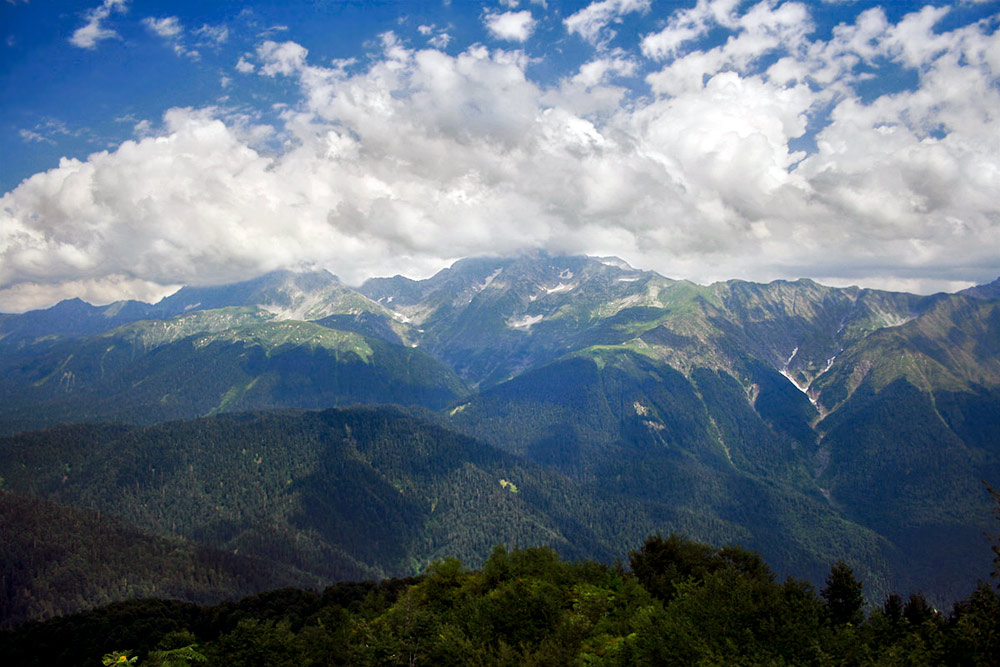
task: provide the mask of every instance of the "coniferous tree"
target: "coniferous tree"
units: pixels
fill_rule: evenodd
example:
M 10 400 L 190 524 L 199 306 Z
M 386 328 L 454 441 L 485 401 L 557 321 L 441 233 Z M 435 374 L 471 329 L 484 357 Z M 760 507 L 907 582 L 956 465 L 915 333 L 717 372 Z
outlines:
M 903 609 L 903 602 L 901 596 L 896 593 L 891 593 L 884 602 L 882 610 L 883 614 L 893 627 L 898 627 L 902 619 Z
M 828 617 L 833 625 L 845 625 L 849 623 L 857 625 L 864 620 L 863 610 L 864 600 L 862 592 L 863 584 L 854 577 L 853 570 L 843 560 L 838 560 L 831 568 L 830 574 L 825 581 L 826 585 L 820 592 L 826 606 Z

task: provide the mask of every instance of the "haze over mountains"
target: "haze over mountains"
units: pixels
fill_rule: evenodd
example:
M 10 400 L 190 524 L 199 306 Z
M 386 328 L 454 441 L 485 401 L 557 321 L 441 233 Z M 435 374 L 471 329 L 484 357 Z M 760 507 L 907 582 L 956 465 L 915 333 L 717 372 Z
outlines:
M 989 501 L 981 480 L 1000 486 L 1000 281 L 954 294 L 917 295 L 825 286 L 806 280 L 760 284 L 735 280 L 703 286 L 632 268 L 618 259 L 535 254 L 519 258 L 468 258 L 426 280 L 378 278 L 351 289 L 329 273 L 276 272 L 236 285 L 183 289 L 158 303 L 120 302 L 98 308 L 74 299 L 45 310 L 0 317 L 0 474 L 8 491 L 95 510 L 163 536 L 258 559 L 283 582 L 410 574 L 445 554 L 479 564 L 495 543 L 550 544 L 568 556 L 614 559 L 653 532 L 682 531 L 699 540 L 756 547 L 778 571 L 819 581 L 837 557 L 853 564 L 873 597 L 918 586 L 940 603 L 964 595 L 988 569 Z M 24 431 L 78 421 L 126 423 L 61 426 L 30 434 Z

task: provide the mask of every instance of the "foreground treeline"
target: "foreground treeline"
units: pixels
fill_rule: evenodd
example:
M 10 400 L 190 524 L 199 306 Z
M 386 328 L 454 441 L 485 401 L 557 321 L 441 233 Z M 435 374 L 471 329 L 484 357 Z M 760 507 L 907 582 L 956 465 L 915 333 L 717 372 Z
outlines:
M 934 610 L 919 594 L 889 597 L 879 609 L 865 609 L 862 585 L 843 562 L 834 565 L 822 589 L 792 578 L 781 583 L 757 554 L 734 546 L 718 549 L 674 535 L 652 537 L 629 556 L 629 569 L 589 561 L 564 562 L 550 548 L 496 549 L 480 571 L 468 571 L 454 558 L 435 562 L 421 578 L 335 585 L 320 593 L 288 588 L 210 607 L 164 600 L 122 602 L 80 614 L 27 625 L 0 637 L 0 651 L 8 664 L 45 666 L 120 664 L 167 667 L 191 664 L 273 667 L 311 665 L 780 665 L 788 664 L 995 665 L 1000 657 L 1000 594 L 985 582 L 947 614 Z

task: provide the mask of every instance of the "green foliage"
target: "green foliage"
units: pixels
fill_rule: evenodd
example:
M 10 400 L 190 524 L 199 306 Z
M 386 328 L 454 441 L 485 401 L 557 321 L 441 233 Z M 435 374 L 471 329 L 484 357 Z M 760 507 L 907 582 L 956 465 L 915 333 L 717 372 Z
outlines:
M 141 597 L 180 597 L 205 604 L 229 597 L 245 595 L 276 586 L 317 586 L 321 579 L 272 562 L 208 548 L 177 537 L 167 537 L 130 526 L 112 517 L 90 510 L 59 505 L 47 501 L 0 490 L 0 604 L 0 628 L 9 628 L 31 619 L 49 618 L 122 599 Z
M 702 583 L 708 575 L 727 567 L 734 568 L 744 573 L 770 580 L 775 576 L 757 555 L 734 546 L 719 550 L 704 544 L 698 543 L 676 534 L 672 534 L 666 538 L 659 535 L 649 537 L 638 551 L 631 552 L 629 559 L 632 572 L 649 592 L 666 604 L 676 596 L 678 587 L 689 582 Z
M 509 544 L 552 542 L 567 556 L 612 559 L 609 543 L 581 524 L 615 525 L 604 520 L 618 510 L 560 476 L 392 408 L 356 408 L 322 412 L 230 415 L 147 427 L 79 425 L 0 439 L 0 467 L 16 494 L 0 505 L 12 535 L 0 545 L 5 564 L 31 564 L 26 571 L 8 572 L 17 602 L 6 608 L 7 623 L 45 617 L 136 595 L 174 595 L 203 603 L 281 585 L 317 586 L 334 581 L 414 574 L 436 559 L 451 553 L 467 562 L 482 563 L 499 537 Z M 73 510 L 31 500 L 28 493 L 65 505 L 90 506 L 92 511 Z M 499 479 L 516 480 L 517 494 L 499 484 Z M 149 527 L 144 532 L 126 528 L 131 524 Z M 152 532 L 174 536 L 155 539 Z
M 150 653 L 143 667 L 187 667 L 188 665 L 208 662 L 209 660 L 205 655 L 198 651 L 195 642 L 187 645 L 175 648 L 154 650 Z
M 391 665 L 840 665 L 996 665 L 1000 597 L 984 583 L 946 617 L 922 607 L 917 594 L 905 606 L 897 595 L 869 618 L 852 616 L 857 622 L 830 624 L 830 592 L 818 597 L 811 585 L 791 579 L 779 584 L 759 557 L 738 547 L 717 548 L 673 536 L 652 536 L 631 557 L 643 574 L 591 561 L 567 562 L 549 548 L 509 549 L 497 545 L 481 570 L 468 570 L 454 557 L 435 561 L 419 579 L 336 585 L 319 594 L 287 589 L 213 607 L 150 605 L 150 601 L 125 603 L 0 634 L 0 652 L 22 665 L 60 666 L 97 663 L 171 667 L 196 664 L 228 666 Z M 642 581 L 662 582 L 673 579 L 672 594 L 666 602 L 648 591 Z M 832 568 L 830 589 L 852 578 L 839 563 Z M 73 646 L 70 653 L 40 652 L 38 646 Z M 108 646 L 131 646 L 135 650 L 107 653 Z
M 862 593 L 863 584 L 854 577 L 853 570 L 839 559 L 831 568 L 830 574 L 826 580 L 826 585 L 820 592 L 825 604 L 828 617 L 831 623 L 835 625 L 859 625 L 864 618 L 864 597 Z M 902 612 L 904 616 L 914 603 L 913 597 Z

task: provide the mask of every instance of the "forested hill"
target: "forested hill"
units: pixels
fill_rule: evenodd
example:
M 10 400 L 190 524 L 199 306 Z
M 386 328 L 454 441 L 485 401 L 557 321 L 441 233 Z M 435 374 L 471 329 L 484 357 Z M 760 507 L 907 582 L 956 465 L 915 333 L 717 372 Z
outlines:
M 760 551 L 776 570 L 820 583 L 830 563 L 842 558 L 866 581 L 873 600 L 893 590 L 921 589 L 939 607 L 967 595 L 985 571 L 979 556 L 991 506 L 982 481 L 1000 488 L 1000 283 L 928 296 L 784 281 L 761 284 L 735 280 L 703 286 L 636 269 L 616 258 L 535 255 L 466 259 L 426 280 L 375 279 L 353 289 L 326 272 L 277 272 L 232 285 L 185 288 L 157 304 L 122 303 L 96 307 L 75 300 L 33 313 L 0 316 L 0 467 L 6 489 L 69 506 L 88 508 L 165 537 L 255 557 L 325 581 L 407 575 L 446 555 L 481 564 L 494 544 L 551 545 L 560 555 L 611 561 L 652 533 L 678 531 L 714 544 L 738 543 Z M 290 408 L 318 412 L 258 412 Z
M 162 600 L 123 602 L 78 615 L 27 625 L 15 632 L 0 633 L 0 651 L 11 664 L 50 667 L 121 664 L 148 667 L 174 665 L 297 667 L 312 665 L 785 665 L 992 665 L 1000 654 L 1000 594 L 987 582 L 946 612 L 937 611 L 919 594 L 889 596 L 873 607 L 864 606 L 863 584 L 843 562 L 832 564 L 820 590 L 795 578 L 780 581 L 758 555 L 737 547 L 716 548 L 673 535 L 652 537 L 628 556 L 629 569 L 590 561 L 566 562 L 546 547 L 510 551 L 498 546 L 480 570 L 470 571 L 454 558 L 434 562 L 419 579 L 333 585 L 321 593 L 288 588 L 212 607 Z
M 826 502 L 783 480 L 757 479 L 739 472 L 707 442 L 701 451 L 695 434 L 686 452 L 661 445 L 658 432 L 635 422 L 639 433 L 652 434 L 619 451 L 607 450 L 608 478 L 581 479 L 512 452 L 506 452 L 391 407 L 360 407 L 344 409 L 229 414 L 150 426 L 78 424 L 0 438 L 0 471 L 5 489 L 69 506 L 86 508 L 169 540 L 183 539 L 209 548 L 251 557 L 271 574 L 258 578 L 258 590 L 295 573 L 318 583 L 419 574 L 433 560 L 449 556 L 481 564 L 495 544 L 549 545 L 566 557 L 612 561 L 665 524 L 722 542 L 739 542 L 762 551 L 780 572 L 820 582 L 831 561 L 845 557 L 866 581 L 873 601 L 893 590 L 923 589 L 934 603 L 945 604 L 966 594 L 987 570 L 980 556 L 984 541 L 980 534 L 967 561 L 939 565 L 936 577 L 919 578 L 931 565 L 868 528 L 844 518 Z M 63 611 L 88 606 L 88 596 L 62 589 L 50 561 L 58 551 L 42 550 L 31 557 L 39 580 L 25 583 L 24 599 L 37 598 L 32 615 L 48 609 Z M 95 599 L 142 595 L 157 591 L 133 577 L 131 586 L 114 585 Z M 35 531 L 15 532 L 10 547 L 34 554 L 24 540 L 39 544 Z M 100 559 L 100 551 L 87 548 L 76 555 L 77 571 L 87 572 L 87 558 Z M 99 526 L 92 512 L 86 522 L 101 533 L 118 535 L 123 528 Z M 975 521 L 989 525 L 988 496 L 981 487 L 983 509 Z M 165 547 L 150 542 L 150 563 L 161 556 Z M 44 530 L 70 529 L 70 522 L 51 522 Z
M 0 628 L 11 628 L 29 620 L 63 615 L 118 600 L 142 597 L 167 597 L 208 604 L 284 586 L 319 587 L 326 580 L 284 564 L 213 549 L 182 538 L 158 534 L 123 523 L 120 519 L 92 510 L 63 506 L 42 499 L 0 490 Z

